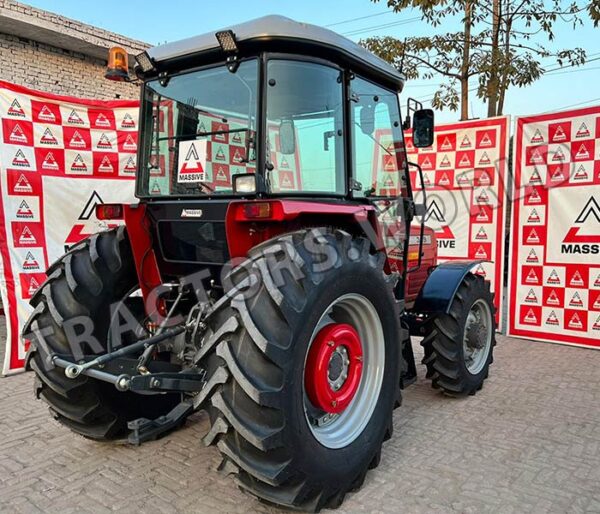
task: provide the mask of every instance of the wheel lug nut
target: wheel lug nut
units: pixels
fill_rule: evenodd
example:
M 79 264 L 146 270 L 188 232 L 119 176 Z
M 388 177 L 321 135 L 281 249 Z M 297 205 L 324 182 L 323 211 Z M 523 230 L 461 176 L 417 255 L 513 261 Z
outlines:
M 328 344 L 328 346 L 333 347 L 335 343 L 332 341 L 330 341 L 326 344 Z
M 361 362 L 363 361 L 363 357 L 361 356 L 357 356 L 355 357 L 356 361 Z
M 337 400 L 332 400 L 331 403 L 332 407 L 337 407 Z

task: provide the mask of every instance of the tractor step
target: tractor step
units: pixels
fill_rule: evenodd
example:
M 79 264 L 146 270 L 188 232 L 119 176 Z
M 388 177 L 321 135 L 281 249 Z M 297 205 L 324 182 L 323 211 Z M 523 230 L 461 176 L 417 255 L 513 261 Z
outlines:
M 132 431 L 128 437 L 128 443 L 135 445 L 139 445 L 144 442 L 155 440 L 161 436 L 179 427 L 192 412 L 193 408 L 192 402 L 186 400 L 179 404 L 168 413 L 153 420 L 145 418 L 141 418 L 128 422 L 128 428 Z

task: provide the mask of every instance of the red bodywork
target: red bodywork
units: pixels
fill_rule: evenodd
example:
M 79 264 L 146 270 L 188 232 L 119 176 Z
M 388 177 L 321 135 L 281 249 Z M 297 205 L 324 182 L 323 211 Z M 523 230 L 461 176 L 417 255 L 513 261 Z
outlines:
M 143 204 L 135 205 L 124 205 L 123 216 L 131 246 L 141 291 L 145 301 L 148 300 L 151 291 L 163 283 L 154 249 L 152 245 L 150 221 L 146 215 L 146 206 Z
M 398 252 L 398 242 L 389 243 L 386 249 L 382 231 L 394 232 L 389 225 L 384 230 L 378 218 L 377 210 L 372 205 L 352 205 L 310 201 L 288 200 L 264 200 L 245 201 L 232 201 L 227 210 L 225 223 L 228 248 L 231 259 L 245 257 L 250 249 L 267 240 L 282 234 L 312 226 L 330 226 L 342 228 L 352 233 L 362 233 L 377 242 L 377 249 L 385 249 L 388 255 L 386 271 L 403 272 L 402 254 Z M 151 291 L 163 283 L 155 250 L 152 245 L 151 228 L 144 204 L 123 206 L 123 216 L 130 241 L 142 294 L 145 300 L 149 298 Z M 432 267 L 436 265 L 437 249 L 435 237 L 432 229 L 425 228 L 421 267 L 408 275 L 405 291 L 405 299 L 407 303 L 414 302 Z M 412 227 L 411 232 L 408 261 L 409 269 L 417 265 L 418 257 L 420 227 Z M 403 231 L 402 227 L 398 226 L 394 230 Z
M 229 206 L 226 217 L 226 232 L 229 251 L 231 258 L 244 257 L 251 248 L 275 236 L 299 229 L 312 226 L 333 226 L 342 228 L 353 227 L 360 227 L 363 232 L 370 231 L 376 239 L 379 248 L 383 248 L 383 241 L 380 234 L 376 211 L 374 207 L 366 205 L 349 205 L 290 200 L 250 201 L 234 201 Z M 252 204 L 270 204 L 270 215 L 263 217 L 249 217 L 244 207 Z

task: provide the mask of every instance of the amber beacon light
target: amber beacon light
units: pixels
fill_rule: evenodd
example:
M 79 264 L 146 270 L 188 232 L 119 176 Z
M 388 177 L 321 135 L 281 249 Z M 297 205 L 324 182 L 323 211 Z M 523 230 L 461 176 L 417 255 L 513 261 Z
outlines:
M 128 70 L 128 54 L 123 48 L 116 46 L 109 48 L 109 55 L 107 69 L 104 78 L 115 81 L 130 81 Z

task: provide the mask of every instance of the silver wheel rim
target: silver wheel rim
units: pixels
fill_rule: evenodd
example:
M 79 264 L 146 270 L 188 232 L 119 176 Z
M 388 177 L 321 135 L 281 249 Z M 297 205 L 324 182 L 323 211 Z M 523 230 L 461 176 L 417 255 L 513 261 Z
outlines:
M 485 365 L 490 351 L 493 333 L 492 316 L 491 310 L 488 303 L 483 299 L 478 299 L 472 305 L 467 316 L 463 337 L 463 350 L 466 368 L 472 375 L 476 375 L 481 372 Z
M 346 447 L 359 437 L 370 420 L 377 403 L 383 380 L 385 364 L 385 344 L 382 324 L 376 309 L 370 301 L 361 295 L 352 293 L 340 297 L 330 304 L 321 317 L 312 334 L 307 353 L 318 332 L 326 325 L 332 323 L 346 323 L 353 326 L 359 334 L 363 352 L 363 367 L 361 380 L 357 391 L 348 407 L 340 414 L 325 414 L 317 420 L 308 414 L 310 403 L 305 391 L 304 396 L 304 412 L 309 427 L 313 435 L 323 446 L 334 449 Z

